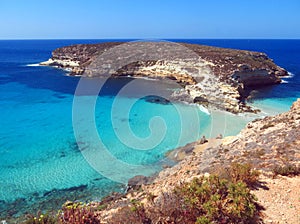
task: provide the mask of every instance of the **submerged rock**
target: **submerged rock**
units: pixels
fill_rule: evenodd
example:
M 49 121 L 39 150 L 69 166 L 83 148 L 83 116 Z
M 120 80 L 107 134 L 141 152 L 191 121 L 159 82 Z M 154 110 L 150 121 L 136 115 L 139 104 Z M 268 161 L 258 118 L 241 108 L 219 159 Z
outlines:
M 164 98 L 157 96 L 148 96 L 144 98 L 146 102 L 161 104 L 165 105 L 170 104 L 170 101 Z

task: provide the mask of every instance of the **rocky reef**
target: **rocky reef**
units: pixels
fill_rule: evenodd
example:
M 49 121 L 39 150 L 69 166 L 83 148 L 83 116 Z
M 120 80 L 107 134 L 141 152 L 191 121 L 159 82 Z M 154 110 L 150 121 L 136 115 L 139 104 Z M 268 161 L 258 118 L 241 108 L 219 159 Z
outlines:
M 40 63 L 42 65 L 54 66 L 68 70 L 70 75 L 80 75 L 89 77 L 108 76 L 118 77 L 122 76 L 143 77 L 159 79 L 168 79 L 173 80 L 182 86 L 181 90 L 174 93 L 173 98 L 176 100 L 181 100 L 192 103 L 199 103 L 205 106 L 212 106 L 235 113 L 244 112 L 257 112 L 245 104 L 245 100 L 247 97 L 250 89 L 254 89 L 259 86 L 277 84 L 281 82 L 280 76 L 287 76 L 287 71 L 277 65 L 264 53 L 213 47 L 194 44 L 181 43 L 171 44 L 163 43 L 158 45 L 157 42 L 138 42 L 137 47 L 133 47 L 135 43 L 111 42 L 97 44 L 80 44 L 59 48 L 53 51 L 52 56 L 48 61 Z M 124 58 L 124 52 L 129 55 L 135 55 L 139 58 L 128 56 L 122 63 L 118 62 L 120 58 Z M 203 81 L 204 77 L 210 77 L 208 80 Z M 100 55 L 105 55 L 106 59 L 101 58 Z M 146 57 L 151 54 L 152 58 Z

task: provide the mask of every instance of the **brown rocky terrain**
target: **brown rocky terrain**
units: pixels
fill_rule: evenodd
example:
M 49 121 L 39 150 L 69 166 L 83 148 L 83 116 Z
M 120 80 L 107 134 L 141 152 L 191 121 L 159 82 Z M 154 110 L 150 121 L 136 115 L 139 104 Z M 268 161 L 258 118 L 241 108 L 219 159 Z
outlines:
M 71 75 L 80 75 L 90 77 L 107 76 L 124 76 L 143 77 L 159 79 L 170 79 L 175 81 L 184 88 L 174 94 L 174 99 L 200 103 L 207 106 L 211 105 L 215 107 L 235 113 L 247 111 L 254 112 L 256 111 L 245 105 L 244 101 L 248 94 L 248 88 L 253 89 L 259 86 L 276 84 L 281 82 L 280 76 L 288 75 L 286 71 L 278 66 L 264 53 L 229 49 L 205 46 L 196 44 L 159 42 L 130 42 L 126 43 L 118 42 L 110 42 L 112 43 L 89 44 L 83 44 L 75 45 L 59 48 L 53 51 L 51 59 L 40 64 L 54 66 L 69 70 Z
M 97 215 L 104 223 L 111 223 L 110 219 L 114 217 L 124 206 L 131 204 L 133 200 L 138 200 L 145 204 L 147 209 L 150 194 L 155 201 L 150 204 L 159 207 L 162 199 L 177 186 L 182 183 L 191 181 L 194 177 L 207 176 L 213 173 L 221 174 L 233 162 L 245 163 L 250 164 L 255 169 L 260 171 L 260 181 L 258 186 L 252 191 L 258 198 L 258 202 L 263 208 L 260 223 L 282 223 L 297 224 L 300 220 L 300 201 L 299 176 L 289 177 L 275 176 L 274 173 L 277 167 L 290 167 L 297 168 L 299 175 L 300 165 L 300 99 L 291 106 L 291 111 L 272 117 L 268 117 L 251 122 L 247 126 L 238 136 L 221 139 L 209 140 L 205 143 L 199 141 L 178 149 L 170 154 L 171 157 L 176 157 L 180 162 L 173 167 L 167 168 L 162 171 L 155 177 L 150 178 L 142 177 L 136 177 L 129 181 L 130 185 L 138 190 L 129 191 L 126 195 L 118 198 L 113 198 L 113 203 L 111 203 L 103 210 L 98 212 Z

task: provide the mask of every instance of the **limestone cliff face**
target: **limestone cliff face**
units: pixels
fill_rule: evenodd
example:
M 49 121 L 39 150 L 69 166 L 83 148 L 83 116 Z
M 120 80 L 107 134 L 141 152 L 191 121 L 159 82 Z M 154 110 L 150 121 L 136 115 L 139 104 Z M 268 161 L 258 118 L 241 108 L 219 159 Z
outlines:
M 245 88 L 249 87 L 254 88 L 261 85 L 267 85 L 281 83 L 280 76 L 288 75 L 286 71 L 278 66 L 263 53 L 229 49 L 182 43 L 181 46 L 188 49 L 200 57 L 202 60 L 198 62 L 185 60 L 185 61 L 172 57 L 160 60 L 145 60 L 135 61 L 114 70 L 110 75 L 117 77 L 130 75 L 134 77 L 148 77 L 158 79 L 170 79 L 175 81 L 184 87 L 184 89 L 174 94 L 174 99 L 182 99 L 189 102 L 197 102 L 205 105 L 212 105 L 221 109 L 236 113 L 245 111 L 254 112 L 251 108 L 242 103 L 245 98 Z M 126 44 L 121 42 L 110 42 L 112 43 L 90 44 L 81 44 L 59 48 L 53 51 L 51 59 L 40 64 L 54 66 L 69 70 L 71 75 L 82 75 L 91 77 L 100 76 L 105 73 L 110 73 L 110 64 L 101 65 L 101 60 L 94 69 L 92 64 L 97 60 L 102 53 L 107 53 L 112 48 Z M 213 75 L 216 79 L 203 86 L 199 74 L 199 70 L 203 74 Z M 148 53 L 149 49 L 158 55 L 162 53 L 160 48 L 151 47 L 151 43 L 144 43 L 146 51 L 141 51 L 142 56 Z M 165 48 L 175 54 L 181 54 L 173 49 Z M 111 55 L 112 64 L 118 55 Z M 131 52 L 137 54 L 141 52 Z

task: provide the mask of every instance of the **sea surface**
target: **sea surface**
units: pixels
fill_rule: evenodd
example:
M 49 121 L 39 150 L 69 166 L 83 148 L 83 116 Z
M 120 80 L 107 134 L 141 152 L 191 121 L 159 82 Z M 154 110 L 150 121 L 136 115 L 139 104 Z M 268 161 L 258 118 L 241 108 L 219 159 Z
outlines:
M 97 96 L 89 94 L 74 94 L 81 78 L 67 76 L 67 71 L 38 65 L 40 61 L 45 61 L 50 57 L 53 50 L 63 46 L 80 43 L 96 43 L 114 40 L 0 40 L 0 196 L 0 218 L 20 216 L 26 212 L 45 211 L 58 208 L 67 200 L 99 200 L 113 191 L 122 192 L 126 190 L 126 180 L 137 174 L 150 175 L 160 170 L 163 165 L 173 163 L 164 157 L 168 151 L 198 139 L 203 135 L 214 137 L 219 134 L 226 136 L 237 134 L 247 122 L 258 116 L 272 115 L 287 111 L 291 105 L 300 95 L 300 40 L 192 40 L 170 40 L 169 41 L 194 43 L 222 47 L 250 50 L 264 52 L 277 64 L 290 72 L 290 76 L 283 78 L 284 82 L 278 85 L 258 89 L 250 103 L 263 111 L 258 115 L 234 115 L 223 112 L 213 111 L 209 113 L 199 106 L 172 102 L 166 102 L 154 96 L 144 97 L 140 94 L 154 86 L 158 95 L 168 96 L 175 87 L 172 83 L 164 83 L 152 80 L 139 80 L 139 88 L 130 88 L 126 93 L 119 91 L 134 80 L 128 78 L 108 80 Z M 75 110 L 75 115 L 79 111 L 81 115 L 80 119 L 74 119 L 74 103 L 77 99 L 83 104 Z M 89 122 L 88 115 L 92 112 L 92 129 L 85 125 Z M 88 103 L 96 97 L 95 105 Z M 140 145 L 134 144 L 138 138 Z

